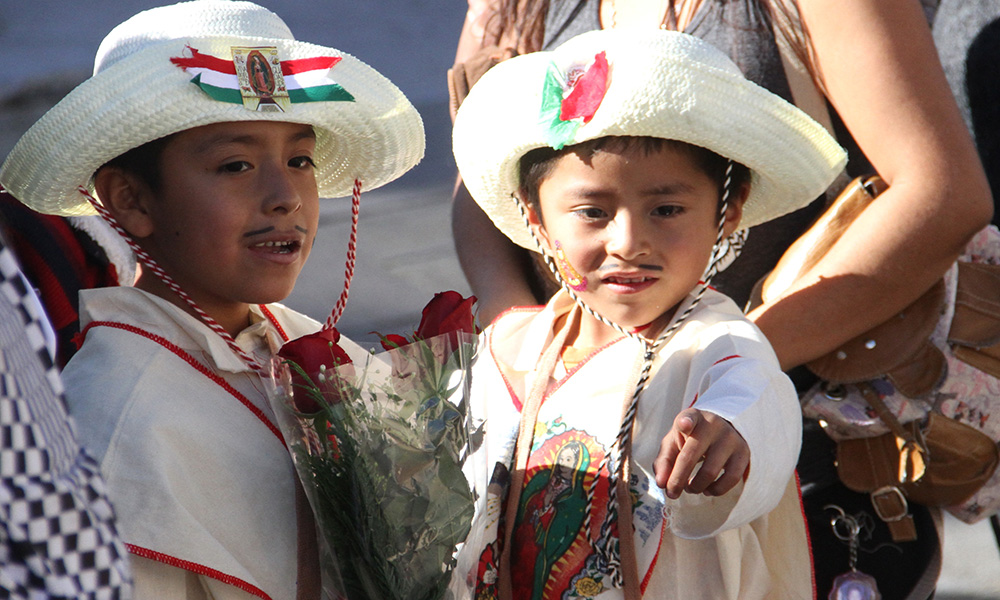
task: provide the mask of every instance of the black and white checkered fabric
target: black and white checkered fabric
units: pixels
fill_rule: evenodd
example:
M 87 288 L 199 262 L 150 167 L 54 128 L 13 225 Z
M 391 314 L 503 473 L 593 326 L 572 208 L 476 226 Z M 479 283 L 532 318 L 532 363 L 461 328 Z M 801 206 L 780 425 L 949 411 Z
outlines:
M 113 512 L 96 462 L 80 450 L 62 398 L 62 384 L 47 344 L 46 321 L 36 298 L 27 286 L 12 255 L 0 239 L 0 598 L 30 599 L 55 598 L 130 598 L 127 552 L 116 531 Z

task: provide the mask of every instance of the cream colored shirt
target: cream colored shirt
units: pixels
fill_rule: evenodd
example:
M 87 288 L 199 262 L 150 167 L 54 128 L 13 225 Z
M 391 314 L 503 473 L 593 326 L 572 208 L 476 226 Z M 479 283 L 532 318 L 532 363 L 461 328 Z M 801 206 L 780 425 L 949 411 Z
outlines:
M 796 394 L 762 334 L 727 297 L 710 290 L 682 327 L 657 353 L 649 385 L 640 399 L 634 432 L 631 487 L 633 496 L 636 555 L 644 597 L 719 600 L 812 598 L 812 575 L 809 549 L 794 469 L 800 446 L 801 420 Z M 585 504 L 571 495 L 585 490 L 620 427 L 623 405 L 641 366 L 642 348 L 635 340 L 622 338 L 594 351 L 567 372 L 560 362 L 549 383 L 536 422 L 522 501 L 525 512 L 521 522 L 536 523 L 538 554 L 549 552 L 544 584 L 547 598 L 569 593 L 608 600 L 624 597 L 601 573 L 581 564 L 592 551 L 572 520 Z M 487 420 L 487 440 L 465 465 L 481 493 L 471 536 L 460 552 L 454 583 L 461 589 L 465 581 L 478 581 L 481 592 L 495 581 L 496 540 L 506 471 L 510 468 L 520 417 L 520 406 L 532 384 L 539 359 L 553 338 L 553 323 L 574 304 L 562 291 L 543 309 L 516 309 L 498 318 L 486 331 L 473 373 L 471 404 L 476 415 Z M 652 464 L 678 412 L 691 405 L 726 418 L 745 439 L 751 451 L 751 467 L 746 481 L 719 498 L 684 493 L 677 501 L 668 500 L 653 479 Z M 564 551 L 557 540 L 574 530 L 578 541 Z M 606 494 L 598 488 L 597 524 L 603 516 Z M 571 464 L 577 465 L 555 477 L 555 464 Z
M 208 598 L 291 598 L 295 595 L 297 558 L 293 467 L 288 451 L 266 422 L 276 423 L 262 380 L 206 325 L 162 299 L 130 287 L 85 290 L 81 295 L 81 326 L 108 320 L 134 328 L 134 332 L 111 326 L 94 326 L 64 372 L 70 410 L 76 419 L 82 444 L 98 459 L 119 519 L 120 531 L 133 556 L 136 597 L 162 600 Z M 236 337 L 237 344 L 265 366 L 282 339 L 274 327 L 254 306 L 251 325 Z M 318 330 L 318 322 L 280 305 L 268 305 L 290 340 Z M 259 417 L 215 380 L 192 367 L 180 355 L 143 335 L 159 336 L 205 366 L 213 376 L 238 391 L 263 417 Z M 342 345 L 355 355 L 363 351 L 342 337 Z

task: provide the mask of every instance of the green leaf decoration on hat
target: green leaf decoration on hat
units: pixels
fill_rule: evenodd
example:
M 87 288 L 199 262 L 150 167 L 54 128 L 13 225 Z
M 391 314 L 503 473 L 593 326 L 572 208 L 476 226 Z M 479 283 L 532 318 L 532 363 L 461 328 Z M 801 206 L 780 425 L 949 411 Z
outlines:
M 606 93 L 608 84 L 609 66 L 605 52 L 600 52 L 586 69 L 573 69 L 564 77 L 555 63 L 550 63 L 543 85 L 540 115 L 543 126 L 548 128 L 546 139 L 547 144 L 558 151 L 573 140 L 579 127 L 591 120 L 599 107 Z

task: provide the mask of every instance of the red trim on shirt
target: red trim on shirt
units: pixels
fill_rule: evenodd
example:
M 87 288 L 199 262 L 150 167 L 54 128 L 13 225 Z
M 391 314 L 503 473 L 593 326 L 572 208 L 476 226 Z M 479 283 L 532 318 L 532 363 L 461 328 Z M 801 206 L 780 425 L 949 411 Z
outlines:
M 276 425 L 257 407 L 245 396 L 228 383 L 219 375 L 201 363 L 191 355 L 162 336 L 156 335 L 131 325 L 109 321 L 94 321 L 87 325 L 81 333 L 84 337 L 92 327 L 108 327 L 133 333 L 154 341 L 181 358 L 196 370 L 204 375 L 224 389 L 240 402 L 275 435 L 281 444 L 287 448 L 283 437 Z
M 663 543 L 663 539 L 667 529 L 667 524 L 668 522 L 666 517 L 662 517 L 661 526 L 660 539 L 657 546 L 657 550 L 643 579 L 640 585 L 640 595 L 644 594 L 650 580 L 655 567 L 658 561 L 659 553 Z
M 257 587 L 241 579 L 200 564 L 188 561 L 153 550 L 127 543 L 126 548 L 131 554 L 158 562 L 217 580 L 225 584 L 236 587 L 250 594 L 266 600 L 271 600 L 270 596 Z
M 263 304 L 259 304 L 258 307 L 262 313 L 271 323 L 275 328 L 284 342 L 289 341 L 289 337 L 284 330 L 280 323 L 267 306 Z
M 725 357 L 715 362 L 712 366 L 714 366 L 732 359 L 741 358 L 741 356 L 739 355 L 731 355 L 726 357 Z
M 487 342 L 491 357 L 494 363 L 497 367 L 497 371 L 500 375 L 505 385 L 512 402 L 519 414 L 522 409 L 523 405 L 520 399 L 517 395 L 502 368 L 500 368 L 500 361 L 498 360 L 493 348 L 492 339 L 496 329 L 491 329 Z
M 588 354 L 571 369 L 558 381 L 554 384 L 551 390 L 547 391 L 543 399 L 554 393 L 587 363 L 600 353 L 614 345 L 629 338 L 623 336 L 615 339 L 601 346 L 596 348 Z
M 816 580 L 816 573 L 814 563 L 813 549 L 809 527 L 801 491 L 801 485 L 797 469 L 794 474 L 801 515 L 806 538 L 809 555 L 809 562 L 812 587 L 812 598 L 816 600 L 818 592 Z

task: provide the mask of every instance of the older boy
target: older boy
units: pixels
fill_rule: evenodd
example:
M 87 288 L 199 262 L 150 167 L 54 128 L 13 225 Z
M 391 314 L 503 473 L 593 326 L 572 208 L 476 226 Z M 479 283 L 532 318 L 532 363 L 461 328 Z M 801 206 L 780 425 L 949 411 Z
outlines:
M 63 215 L 100 211 L 130 240 L 144 264 L 134 287 L 88 291 L 81 296 L 85 343 L 66 369 L 67 395 L 85 445 L 100 461 L 133 560 L 136 595 L 142 598 L 319 598 L 315 531 L 260 377 L 282 341 L 317 330 L 317 322 L 274 303 L 288 295 L 310 251 L 318 227 L 318 196 L 340 197 L 392 181 L 421 159 L 424 144 L 421 118 L 397 88 L 365 64 L 337 50 L 297 41 L 279 17 L 252 3 L 208 0 L 171 5 L 140 13 L 116 27 L 100 45 L 94 75 L 54 107 L 19 142 L 0 171 L 0 183 L 35 210 Z

